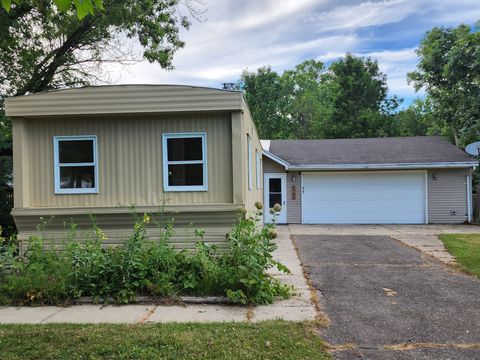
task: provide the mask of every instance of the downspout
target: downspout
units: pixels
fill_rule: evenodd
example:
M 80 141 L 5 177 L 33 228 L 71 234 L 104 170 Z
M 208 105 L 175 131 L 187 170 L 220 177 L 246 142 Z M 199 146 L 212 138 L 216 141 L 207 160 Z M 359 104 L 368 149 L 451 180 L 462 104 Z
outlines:
M 468 223 L 471 223 L 472 221 L 472 188 L 471 175 L 467 175 L 466 177 L 467 197 L 467 215 Z

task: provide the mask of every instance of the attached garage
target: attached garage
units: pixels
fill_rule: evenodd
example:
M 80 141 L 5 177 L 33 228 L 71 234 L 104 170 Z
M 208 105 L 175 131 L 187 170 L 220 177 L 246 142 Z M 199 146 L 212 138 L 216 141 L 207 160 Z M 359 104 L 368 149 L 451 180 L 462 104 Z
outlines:
M 317 172 L 303 173 L 302 178 L 303 187 L 302 194 L 303 201 L 302 208 L 303 217 L 302 222 L 306 224 L 393 224 L 421 224 L 426 222 L 426 171 L 376 171 L 365 172 Z
M 421 137 L 406 137 L 351 139 L 313 140 L 262 140 L 264 151 L 263 167 L 265 179 L 274 178 L 282 182 L 282 194 L 275 193 L 269 182 L 265 182 L 264 190 L 266 199 L 274 195 L 282 201 L 283 209 L 279 220 L 286 223 L 323 224 L 402 224 L 457 223 L 471 222 L 472 216 L 472 173 L 479 161 L 437 135 Z

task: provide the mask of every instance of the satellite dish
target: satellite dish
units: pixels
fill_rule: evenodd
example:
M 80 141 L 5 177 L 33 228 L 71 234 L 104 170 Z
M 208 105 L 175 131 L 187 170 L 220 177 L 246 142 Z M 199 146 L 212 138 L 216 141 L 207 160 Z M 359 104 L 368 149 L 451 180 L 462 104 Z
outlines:
M 478 141 L 470 144 L 465 147 L 465 151 L 469 154 L 475 156 L 480 156 L 480 141 Z

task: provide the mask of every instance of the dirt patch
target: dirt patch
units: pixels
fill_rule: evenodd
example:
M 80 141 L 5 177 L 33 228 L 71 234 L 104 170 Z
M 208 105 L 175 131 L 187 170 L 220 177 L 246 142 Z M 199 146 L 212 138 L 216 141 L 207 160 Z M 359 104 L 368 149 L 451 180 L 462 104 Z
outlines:
M 139 320 L 139 323 L 143 323 L 147 321 L 150 316 L 154 313 L 157 308 L 157 306 L 153 307 Z
M 250 323 L 253 321 L 254 313 L 253 307 L 254 306 L 250 305 L 247 310 L 246 315 L 246 320 L 249 324 Z
M 388 345 L 382 347 L 383 350 L 403 351 L 407 351 L 421 349 L 460 349 L 464 350 L 471 349 L 480 349 L 480 343 L 463 344 L 451 343 L 404 343 L 400 344 Z
M 357 345 L 353 343 L 348 343 L 344 344 L 339 344 L 337 345 L 327 344 L 327 347 L 328 351 L 333 352 L 339 352 L 356 350 L 357 349 Z

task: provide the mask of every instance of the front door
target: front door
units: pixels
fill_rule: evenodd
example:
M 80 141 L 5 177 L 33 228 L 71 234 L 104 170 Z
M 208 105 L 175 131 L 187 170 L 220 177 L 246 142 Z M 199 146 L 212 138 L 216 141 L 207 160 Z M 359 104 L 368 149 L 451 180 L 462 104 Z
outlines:
M 286 223 L 286 175 L 279 173 L 265 173 L 264 176 L 264 218 L 265 222 L 270 223 L 272 220 L 272 214 L 270 214 L 270 209 L 277 203 L 281 205 L 282 207 L 281 211 L 276 219 L 277 223 Z

